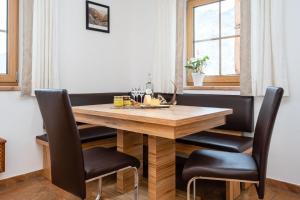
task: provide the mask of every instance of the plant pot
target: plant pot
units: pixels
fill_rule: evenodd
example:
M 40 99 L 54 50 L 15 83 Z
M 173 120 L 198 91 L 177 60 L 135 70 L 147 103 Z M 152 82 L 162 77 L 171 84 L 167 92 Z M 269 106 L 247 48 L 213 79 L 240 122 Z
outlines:
M 205 75 L 206 74 L 200 73 L 192 73 L 192 75 L 194 86 L 203 86 L 203 82 Z

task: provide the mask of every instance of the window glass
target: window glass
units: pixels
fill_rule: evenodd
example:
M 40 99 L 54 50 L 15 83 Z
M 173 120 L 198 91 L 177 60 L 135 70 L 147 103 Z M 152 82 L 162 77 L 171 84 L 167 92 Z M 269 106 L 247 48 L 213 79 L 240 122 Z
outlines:
M 204 70 L 205 74 L 208 75 L 214 75 L 219 74 L 219 50 L 218 52 L 219 46 L 219 42 L 218 40 L 215 40 L 211 41 L 199 42 L 195 44 L 195 57 L 197 58 L 202 57 L 206 55 L 209 56 L 210 60 L 208 61 L 207 65 Z
M 194 21 L 195 41 L 200 40 L 212 38 L 215 38 L 219 36 L 219 2 L 197 7 L 194 10 Z
M 6 52 L 6 33 L 4 33 L 0 32 L 0 74 L 5 74 L 7 73 L 6 60 L 7 55 Z
M 194 53 L 193 57 L 200 58 L 207 55 L 210 58 L 207 66 L 205 70 L 206 75 L 235 75 L 239 74 L 239 66 L 240 62 L 239 59 L 240 55 L 239 53 L 240 49 L 239 27 L 240 22 L 239 13 L 239 0 L 224 0 L 219 2 L 201 5 L 194 8 Z M 221 16 L 221 23 L 219 20 Z
M 235 0 L 226 0 L 221 2 L 221 35 L 222 37 L 235 35 L 236 33 L 235 26 L 236 28 L 235 11 Z
M 221 69 L 222 75 L 231 75 L 236 74 L 235 69 L 235 38 L 230 38 L 228 39 L 222 39 L 222 59 L 221 57 L 222 63 L 222 71 Z
M 7 74 L 7 0 L 0 0 L 0 74 Z
M 0 30 L 6 30 L 7 16 L 7 0 L 0 0 Z

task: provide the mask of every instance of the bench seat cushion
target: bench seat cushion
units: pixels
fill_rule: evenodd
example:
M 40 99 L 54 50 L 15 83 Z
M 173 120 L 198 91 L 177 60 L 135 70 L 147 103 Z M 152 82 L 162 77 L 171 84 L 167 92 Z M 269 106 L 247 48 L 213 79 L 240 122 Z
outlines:
M 81 142 L 82 144 L 99 140 L 104 139 L 113 138 L 111 137 L 116 137 L 117 133 L 115 129 L 104 127 L 96 126 L 98 127 L 94 127 L 82 129 L 79 130 Z M 48 135 L 46 134 L 42 134 L 44 135 L 37 136 L 36 138 L 43 141 L 48 142 Z
M 178 139 L 177 138 L 177 142 L 192 145 L 218 150 L 232 152 L 243 152 L 252 147 L 252 145 L 253 139 L 249 137 L 245 137 L 229 135 L 222 134 L 203 131 L 203 132 L 198 133 L 191 135 Z

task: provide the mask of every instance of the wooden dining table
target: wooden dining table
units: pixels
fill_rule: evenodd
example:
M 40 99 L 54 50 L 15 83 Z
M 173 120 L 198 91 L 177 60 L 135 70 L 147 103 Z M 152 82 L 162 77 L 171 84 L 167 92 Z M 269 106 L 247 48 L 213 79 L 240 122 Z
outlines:
M 175 139 L 209 129 L 224 125 L 226 120 L 226 115 L 232 114 L 232 109 L 215 108 L 174 105 L 169 108 L 151 109 L 124 109 L 116 108 L 111 104 L 103 104 L 101 105 L 93 105 L 73 107 L 73 111 L 75 116 L 76 121 L 96 125 L 109 127 L 117 129 L 117 150 L 136 157 L 143 163 L 143 135 L 148 135 L 148 190 L 149 200 L 170 200 L 175 199 L 176 193 L 176 187 L 175 172 L 176 165 L 175 161 L 176 155 Z M 117 188 L 119 192 L 125 192 L 131 190 L 134 184 L 133 174 L 132 170 L 118 173 L 117 178 Z M 142 165 L 138 171 L 142 173 Z

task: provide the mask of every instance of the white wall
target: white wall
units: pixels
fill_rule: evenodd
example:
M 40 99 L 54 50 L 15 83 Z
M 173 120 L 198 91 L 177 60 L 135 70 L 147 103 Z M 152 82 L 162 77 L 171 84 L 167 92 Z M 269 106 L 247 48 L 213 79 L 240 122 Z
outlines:
M 285 3 L 285 9 L 286 35 L 285 39 L 287 43 L 286 47 L 289 70 L 289 74 L 291 97 L 285 98 L 279 111 L 279 114 L 276 123 L 270 149 L 268 176 L 277 179 L 293 183 L 300 185 L 300 161 L 299 157 L 300 147 L 299 143 L 300 141 L 300 85 L 299 81 L 300 67 L 300 56 L 299 52 L 300 42 L 299 43 L 300 27 L 296 24 L 300 17 L 299 9 L 300 5 L 300 0 L 287 0 Z M 256 99 L 256 110 L 258 110 L 262 99 Z
M 85 29 L 85 0 L 65 0 L 60 2 L 60 8 L 59 49 L 60 62 L 61 86 L 68 89 L 72 92 L 84 92 L 129 91 L 131 87 L 136 86 L 142 83 L 144 84 L 145 78 L 151 66 L 153 40 L 151 40 L 153 30 L 154 22 L 151 14 L 154 10 L 153 3 L 147 0 L 128 0 L 124 1 L 118 0 L 98 0 L 97 2 L 111 6 L 111 33 L 109 34 L 99 32 L 91 31 Z
M 62 0 L 60 6 L 59 13 L 61 21 L 59 28 L 59 56 L 59 64 L 61 76 L 61 86 L 73 92 L 92 92 L 127 91 L 132 87 L 144 84 L 147 74 L 150 70 L 153 53 L 154 16 L 155 10 L 153 0 L 99 0 L 98 2 L 111 5 L 111 33 L 107 34 L 85 30 L 85 21 L 84 0 Z M 300 86 L 298 80 L 300 57 L 298 52 L 299 44 L 300 27 L 296 25 L 296 21 L 300 16 L 298 9 L 300 5 L 300 0 L 287 0 L 286 5 L 286 30 L 287 50 L 291 91 L 291 96 L 285 99 L 280 109 L 278 118 L 275 127 L 270 151 L 268 177 L 293 183 L 300 184 L 300 162 L 298 158 L 300 136 L 299 118 L 300 106 Z M 0 92 L 0 135 L 8 140 L 7 147 L 7 171 L 0 175 L 1 179 L 37 170 L 42 166 L 41 150 L 35 143 L 35 136 L 42 133 L 41 120 L 35 99 L 31 98 L 21 98 L 19 92 Z M 257 114 L 261 103 L 261 98 L 256 98 L 255 109 Z
M 146 0 L 98 0 L 99 3 L 105 4 L 111 6 L 111 34 L 85 30 L 85 0 L 60 0 L 58 11 L 59 18 L 58 31 L 58 50 L 61 87 L 66 88 L 71 92 L 109 92 L 128 91 L 133 87 L 138 87 L 145 83 L 146 78 L 151 68 L 151 62 L 153 50 L 153 39 L 151 39 L 153 34 L 154 20 L 152 15 L 154 12 L 154 5 L 152 1 Z M 6 158 L 6 172 L 0 175 L 0 180 L 6 178 L 38 170 L 42 168 L 42 155 L 41 148 L 35 143 L 35 136 L 42 134 L 42 121 L 35 98 L 25 98 L 21 97 L 19 92 L 0 92 L 0 137 L 7 139 Z
M 42 165 L 42 161 L 41 148 L 36 145 L 35 136 L 42 133 L 42 123 L 37 105 L 35 99 L 29 97 L 27 98 L 21 97 L 19 92 L 0 92 L 0 137 L 7 139 L 6 150 L 6 172 L 0 175 L 0 179 L 18 175 L 34 171 L 41 169 Z

